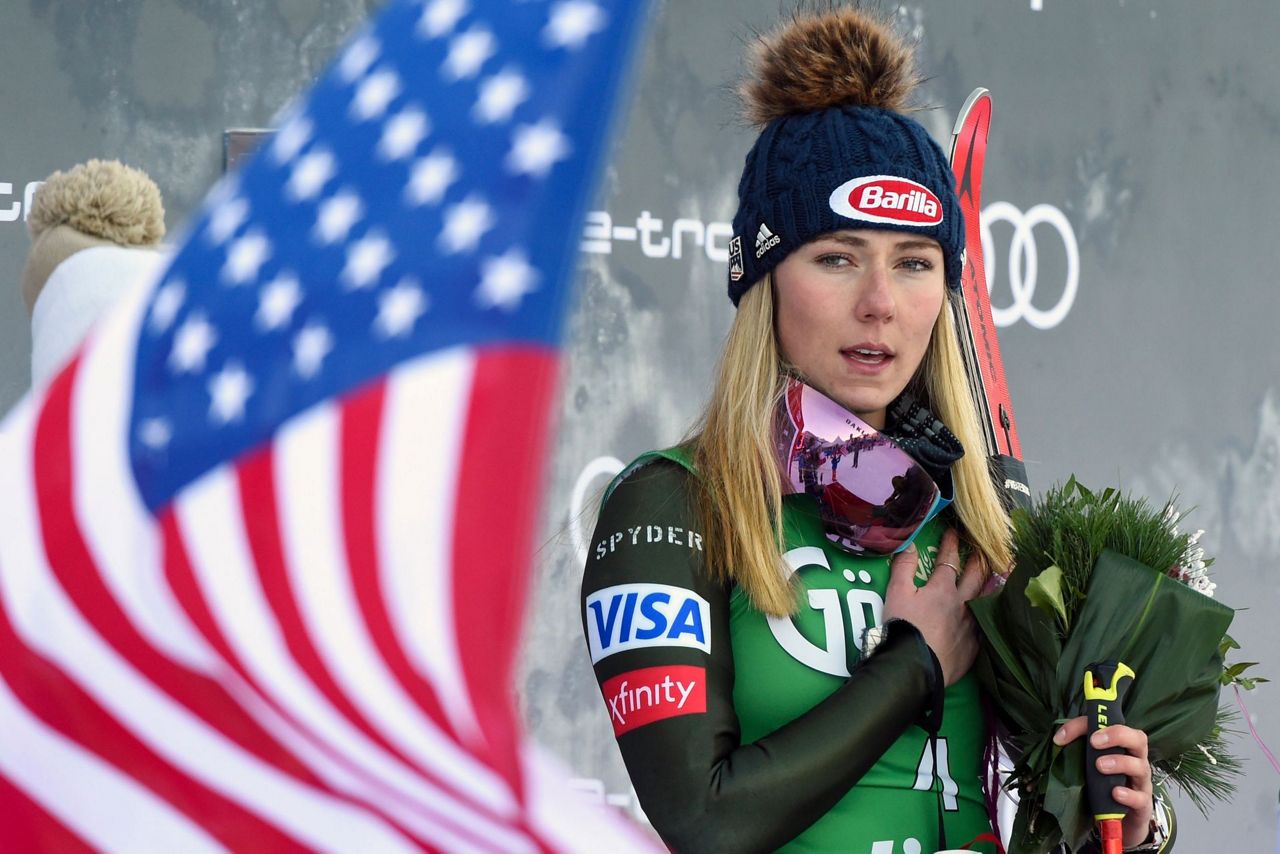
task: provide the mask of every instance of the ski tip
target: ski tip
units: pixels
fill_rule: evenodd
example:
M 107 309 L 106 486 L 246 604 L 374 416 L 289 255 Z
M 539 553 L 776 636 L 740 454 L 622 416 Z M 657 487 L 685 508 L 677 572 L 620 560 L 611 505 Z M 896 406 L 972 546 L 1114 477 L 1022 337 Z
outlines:
M 967 116 L 977 102 L 984 97 L 989 98 L 990 96 L 989 90 L 983 87 L 977 87 L 969 95 L 958 113 L 951 133 L 953 138 L 959 135 Z

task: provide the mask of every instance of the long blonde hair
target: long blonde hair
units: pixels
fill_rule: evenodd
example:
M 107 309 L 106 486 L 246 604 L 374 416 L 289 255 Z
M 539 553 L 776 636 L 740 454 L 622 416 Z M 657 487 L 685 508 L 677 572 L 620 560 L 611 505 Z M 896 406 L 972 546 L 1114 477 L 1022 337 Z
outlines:
M 773 415 L 789 373 L 776 345 L 772 277 L 767 275 L 742 296 L 721 356 L 714 388 L 704 413 L 688 439 L 699 476 L 697 508 L 712 573 L 743 588 L 756 609 L 775 617 L 793 614 L 799 604 L 782 562 L 782 483 L 773 448 Z M 926 353 L 912 388 L 960 440 L 968 452 L 952 468 L 957 512 L 965 541 L 983 557 L 987 566 L 1003 573 L 1012 562 L 1008 523 L 988 468 L 978 414 L 970 395 L 960 354 L 950 295 L 934 326 Z

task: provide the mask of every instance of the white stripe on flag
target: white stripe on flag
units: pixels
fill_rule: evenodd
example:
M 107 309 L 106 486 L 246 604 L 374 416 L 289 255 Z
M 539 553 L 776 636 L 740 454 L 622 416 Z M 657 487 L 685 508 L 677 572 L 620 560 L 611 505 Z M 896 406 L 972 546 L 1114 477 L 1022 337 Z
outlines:
M 340 851 L 381 844 L 389 851 L 412 849 L 407 840 L 380 820 L 343 802 L 320 794 L 242 750 L 155 687 L 99 637 L 85 621 L 49 569 L 35 512 L 35 493 L 29 466 L 20 464 L 31 459 L 32 423 L 27 423 L 11 438 L 22 442 L 26 448 L 0 447 L 0 483 L 15 491 L 7 497 L 26 496 L 26 500 L 9 500 L 9 512 L 0 515 L 0 539 L 13 547 L 0 566 L 0 592 L 18 634 L 29 647 L 48 658 L 100 704 L 111 717 L 179 771 L 315 848 Z
M 517 806 L 504 781 L 442 733 L 437 724 L 422 713 L 388 669 L 368 633 L 357 605 L 350 572 L 373 568 L 348 568 L 342 530 L 342 488 L 339 482 L 341 443 L 338 412 L 324 405 L 293 419 L 278 435 L 276 446 L 276 484 L 283 549 L 291 583 L 311 638 L 342 691 L 380 732 L 426 768 L 452 782 L 458 791 L 501 815 L 510 815 Z M 433 572 L 433 567 L 422 566 L 420 573 Z
M 112 313 L 93 335 L 80 367 L 72 397 L 72 441 L 76 472 L 74 500 L 76 515 L 102 579 L 135 628 L 163 654 L 207 675 L 220 669 L 219 658 L 200 635 L 173 596 L 165 577 L 160 533 L 140 496 L 129 461 L 129 403 L 134 383 L 134 344 L 146 305 L 142 300 L 151 287 L 131 290 L 127 309 Z
M 45 725 L 29 713 L 0 678 L 0 773 L 46 810 L 55 819 L 97 849 L 110 852 L 137 852 L 141 843 L 157 851 L 218 852 L 225 850 L 197 825 L 134 780 Z
M 291 656 L 259 583 L 243 525 L 236 481 L 228 469 L 218 468 L 201 477 L 180 496 L 176 505 L 179 525 L 190 556 L 192 567 L 221 632 L 255 681 L 281 709 L 346 759 L 392 791 L 383 795 L 410 799 L 436 815 L 455 817 L 467 814 L 466 805 L 443 792 L 377 744 L 332 706 Z
M 388 612 L 407 656 L 437 689 L 437 696 L 457 730 L 479 743 L 483 738 L 461 668 L 455 625 L 452 576 L 453 529 L 458 472 L 466 441 L 465 430 L 475 359 L 467 349 L 458 348 L 408 362 L 388 377 L 376 490 L 379 557 Z

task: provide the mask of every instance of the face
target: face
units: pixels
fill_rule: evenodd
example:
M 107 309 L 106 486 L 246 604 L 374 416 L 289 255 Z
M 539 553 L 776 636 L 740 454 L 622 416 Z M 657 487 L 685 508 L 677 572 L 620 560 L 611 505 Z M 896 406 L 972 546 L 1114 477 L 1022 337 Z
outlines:
M 775 323 L 781 355 L 811 384 L 876 428 L 883 429 L 887 405 L 903 391 L 921 363 L 945 297 L 943 253 L 936 240 L 911 233 L 869 229 L 833 232 L 799 247 L 775 268 Z

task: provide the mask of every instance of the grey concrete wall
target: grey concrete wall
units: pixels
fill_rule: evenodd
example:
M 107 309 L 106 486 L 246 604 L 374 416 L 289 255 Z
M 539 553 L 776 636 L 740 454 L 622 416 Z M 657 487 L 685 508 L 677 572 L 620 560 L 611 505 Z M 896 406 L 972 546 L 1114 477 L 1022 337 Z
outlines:
M 1280 6 L 1272 0 L 1239 0 L 1227 5 L 1147 0 L 929 0 L 900 7 L 899 23 L 917 37 L 926 74 L 924 100 L 939 106 L 921 119 L 941 139 L 970 88 L 987 85 L 997 104 L 986 177 L 995 306 L 1015 306 L 1015 286 L 1035 309 L 1011 312 L 1001 337 L 1033 487 L 1075 474 L 1088 484 L 1119 485 L 1161 501 L 1174 491 L 1198 508 L 1190 521 L 1216 556 L 1220 599 L 1242 608 L 1232 633 L 1278 677 L 1280 576 L 1273 570 L 1280 558 L 1280 349 L 1273 331 L 1280 311 L 1273 249 L 1280 145 Z M 557 444 L 548 468 L 547 510 L 524 667 L 522 700 L 530 728 L 592 786 L 626 807 L 630 795 L 577 629 L 578 542 L 591 529 L 587 497 L 606 483 L 613 462 L 677 439 L 699 411 L 731 309 L 724 295 L 725 246 L 738 171 L 751 137 L 737 125 L 726 88 L 739 70 L 743 41 L 777 17 L 777 0 L 670 0 L 658 4 L 630 105 L 584 239 L 578 304 L 569 325 Z M 0 117 L 0 337 L 0 412 L 27 388 L 30 342 L 17 284 L 26 249 L 24 188 L 50 172 L 92 157 L 118 157 L 153 174 L 165 196 L 174 229 L 219 172 L 223 129 L 263 125 L 319 68 L 341 38 L 376 4 L 369 0 L 8 0 L 0 14 Z M 1238 796 L 1207 819 L 1183 802 L 1181 851 L 1273 851 L 1280 781 L 1250 739 L 1236 739 L 1248 773 Z M 1031 231 L 1037 261 L 1032 294 L 1025 246 L 1017 279 L 1008 260 L 1014 219 L 1034 209 L 1045 216 Z M 1262 737 L 1280 747 L 1280 706 L 1273 686 L 1263 686 L 1246 699 Z

